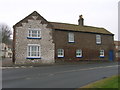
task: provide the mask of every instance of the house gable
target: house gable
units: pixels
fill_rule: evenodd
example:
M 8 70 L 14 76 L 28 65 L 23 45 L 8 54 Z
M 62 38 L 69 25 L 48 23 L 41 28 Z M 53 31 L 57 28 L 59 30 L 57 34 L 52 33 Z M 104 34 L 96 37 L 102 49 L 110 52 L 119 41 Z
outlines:
M 54 61 L 54 45 L 52 36 L 53 32 L 52 27 L 46 19 L 45 19 L 39 14 L 35 11 L 29 15 L 22 20 L 16 24 L 14 26 L 13 45 L 14 50 L 13 51 L 13 62 L 15 62 L 17 64 L 35 63 L 53 63 Z M 31 53 L 35 51 L 36 50 L 35 54 Z
M 13 28 L 18 27 L 20 27 L 25 25 L 25 23 L 28 23 L 28 20 L 41 20 L 41 24 L 47 24 L 46 28 L 47 27 L 48 28 L 52 28 L 52 25 L 45 19 L 37 12 L 35 11 L 33 12 L 29 15 L 14 25 Z

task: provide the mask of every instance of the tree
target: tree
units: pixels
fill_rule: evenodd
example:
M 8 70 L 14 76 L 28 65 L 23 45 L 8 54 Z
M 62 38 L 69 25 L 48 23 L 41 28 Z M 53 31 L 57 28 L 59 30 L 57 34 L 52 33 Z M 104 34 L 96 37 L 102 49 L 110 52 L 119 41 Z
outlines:
M 10 37 L 12 34 L 11 30 L 9 26 L 5 24 L 0 24 L 0 35 L 2 32 L 2 43 L 8 44 L 7 45 L 11 43 Z

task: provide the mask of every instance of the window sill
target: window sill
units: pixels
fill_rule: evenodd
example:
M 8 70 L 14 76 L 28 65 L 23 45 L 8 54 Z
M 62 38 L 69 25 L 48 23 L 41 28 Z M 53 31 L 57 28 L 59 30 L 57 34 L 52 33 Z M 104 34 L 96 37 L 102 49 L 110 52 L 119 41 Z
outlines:
M 82 58 L 82 56 L 76 56 L 76 58 Z
M 64 58 L 64 56 L 58 56 L 58 58 Z
M 39 37 L 27 37 L 27 39 L 42 39 Z
M 100 56 L 100 58 L 104 58 L 106 56 Z
M 41 57 L 26 57 L 26 59 L 41 59 Z
M 96 43 L 97 45 L 101 45 L 101 43 Z
M 70 43 L 76 43 L 74 42 L 70 41 L 72 42 L 67 42 Z

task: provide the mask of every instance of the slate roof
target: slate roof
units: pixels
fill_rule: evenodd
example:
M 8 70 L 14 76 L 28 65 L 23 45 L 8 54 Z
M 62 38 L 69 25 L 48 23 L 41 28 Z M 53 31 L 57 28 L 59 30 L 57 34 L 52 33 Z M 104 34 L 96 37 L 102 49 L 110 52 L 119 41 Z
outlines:
M 61 23 L 55 22 L 49 22 L 53 27 L 53 29 L 67 30 L 71 31 L 75 31 L 86 32 L 95 33 L 108 34 L 112 34 L 112 33 L 103 28 L 94 27 L 90 26 L 82 26 L 74 24 Z
M 97 33 L 104 34 L 115 35 L 103 28 L 94 27 L 90 26 L 84 26 L 86 25 L 82 26 L 74 24 L 63 23 L 55 22 L 49 22 L 45 19 L 38 13 L 35 11 L 29 15 L 14 25 L 13 27 L 18 27 L 22 25 L 22 23 L 26 23 L 25 22 L 27 23 L 28 19 L 33 19 L 32 16 L 38 16 L 37 20 L 41 20 L 42 22 L 40 23 L 44 24 L 48 24 L 48 28 L 51 28 L 59 30 L 62 30 L 65 31 L 63 30 L 74 31 L 86 32 L 93 33 Z

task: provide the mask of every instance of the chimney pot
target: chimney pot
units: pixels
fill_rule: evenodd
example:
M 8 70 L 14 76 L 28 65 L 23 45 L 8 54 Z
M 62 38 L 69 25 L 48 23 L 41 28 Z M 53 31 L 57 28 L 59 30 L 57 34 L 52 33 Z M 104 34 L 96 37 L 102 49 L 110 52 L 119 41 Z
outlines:
M 81 15 L 79 16 L 78 25 L 83 26 L 84 24 L 84 22 L 83 15 Z

